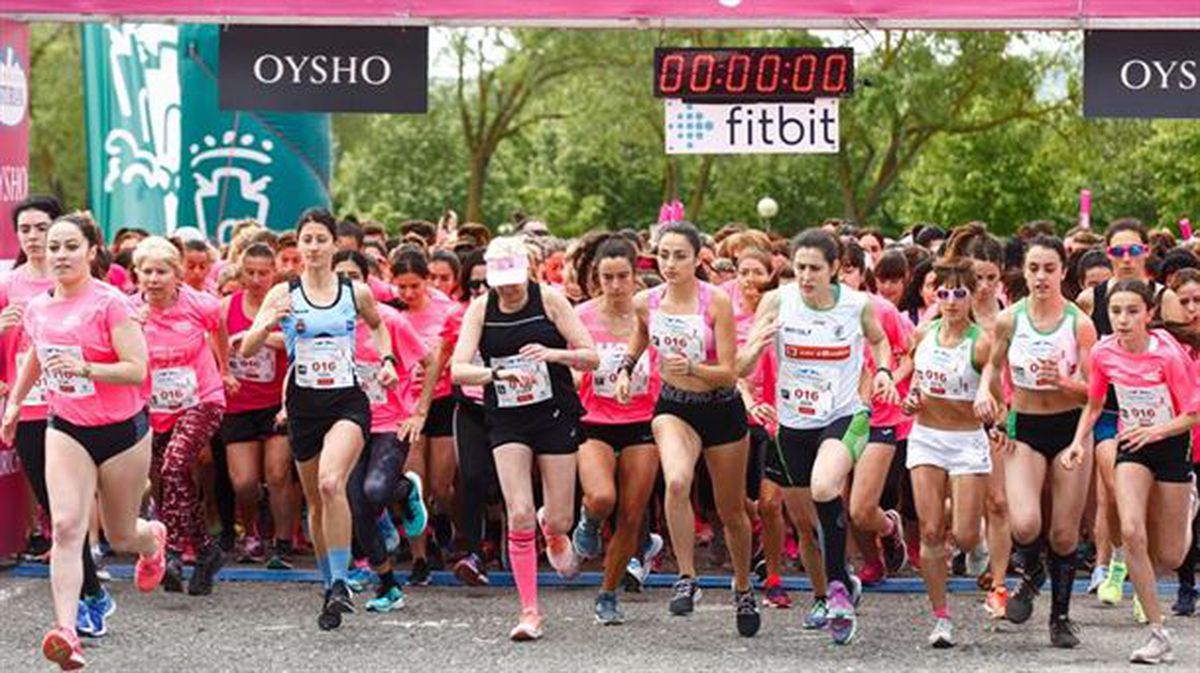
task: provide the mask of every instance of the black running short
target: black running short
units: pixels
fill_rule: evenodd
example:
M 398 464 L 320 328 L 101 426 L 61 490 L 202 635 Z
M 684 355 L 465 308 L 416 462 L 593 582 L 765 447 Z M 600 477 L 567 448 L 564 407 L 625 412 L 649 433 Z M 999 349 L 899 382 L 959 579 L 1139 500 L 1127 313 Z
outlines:
M 1010 413 L 1008 430 L 1010 438 L 1025 444 L 1050 461 L 1054 460 L 1060 452 L 1068 448 L 1074 440 L 1075 431 L 1083 409 L 1074 409 L 1054 414 L 1031 414 L 1015 412 Z
M 1190 481 L 1192 472 L 1190 433 L 1183 433 L 1145 446 L 1134 452 L 1123 450 L 1119 444 L 1115 462 L 1118 466 L 1125 463 L 1141 465 L 1148 469 L 1154 476 L 1156 481 L 1167 483 L 1186 483 Z
M 593 440 L 604 443 L 613 449 L 614 453 L 619 454 L 623 449 L 633 446 L 654 444 L 654 439 L 649 421 L 622 424 L 600 424 L 581 422 L 580 426 L 584 440 Z
M 734 387 L 699 393 L 686 391 L 664 384 L 654 410 L 654 416 L 671 415 L 679 418 L 692 427 L 699 437 L 704 448 L 727 445 L 746 437 L 748 430 L 747 413 L 740 393 Z
M 277 405 L 272 407 L 229 414 L 224 415 L 220 428 L 220 434 L 222 439 L 227 445 L 231 444 L 264 441 L 273 437 L 287 434 L 287 429 L 276 423 L 276 418 L 281 407 Z
M 50 416 L 47 421 L 47 428 L 59 431 L 67 435 L 82 446 L 98 468 L 107 461 L 131 448 L 150 432 L 148 411 L 143 409 L 129 419 L 99 426 L 83 426 L 74 424 L 60 417 Z

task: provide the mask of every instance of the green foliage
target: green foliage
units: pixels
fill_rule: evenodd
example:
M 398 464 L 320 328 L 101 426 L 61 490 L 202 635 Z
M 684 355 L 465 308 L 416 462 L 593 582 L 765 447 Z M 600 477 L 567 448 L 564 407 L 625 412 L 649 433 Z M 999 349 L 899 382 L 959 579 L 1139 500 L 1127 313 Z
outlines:
M 69 209 L 86 208 L 87 184 L 80 35 L 80 28 L 67 24 L 33 24 L 30 39 L 32 63 L 30 157 L 30 194 L 55 194 Z

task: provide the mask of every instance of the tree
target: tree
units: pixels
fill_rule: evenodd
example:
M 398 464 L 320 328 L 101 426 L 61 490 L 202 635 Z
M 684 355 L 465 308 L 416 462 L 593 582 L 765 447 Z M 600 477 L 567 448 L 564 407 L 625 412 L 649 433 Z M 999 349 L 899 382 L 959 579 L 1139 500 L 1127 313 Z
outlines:
M 79 28 L 70 24 L 34 23 L 32 27 L 30 56 L 31 90 L 30 113 L 30 193 L 55 195 L 69 208 L 85 208 L 87 203 L 87 166 L 82 94 L 82 66 Z

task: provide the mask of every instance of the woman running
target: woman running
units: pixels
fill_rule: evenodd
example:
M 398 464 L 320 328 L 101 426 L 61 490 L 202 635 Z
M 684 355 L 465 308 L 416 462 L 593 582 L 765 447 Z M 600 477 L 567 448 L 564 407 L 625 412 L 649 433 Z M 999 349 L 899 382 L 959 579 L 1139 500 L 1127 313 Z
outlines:
M 1171 611 L 1178 616 L 1192 616 L 1196 610 L 1196 602 L 1200 595 L 1196 585 L 1196 575 L 1197 567 L 1200 563 L 1200 512 L 1192 520 L 1192 535 L 1193 543 L 1184 561 L 1176 571 L 1179 584 L 1176 601 Z M 1186 329 L 1194 335 L 1200 335 L 1200 271 L 1193 269 L 1184 269 L 1176 273 L 1171 282 L 1171 288 L 1176 294 L 1188 320 Z M 1200 425 L 1192 430 L 1192 451 L 1193 473 L 1200 474 Z M 1200 360 L 1200 349 L 1189 348 L 1193 360 Z
M 288 366 L 284 337 L 278 329 L 271 331 L 262 347 L 251 358 L 241 355 L 242 343 L 264 303 L 267 292 L 276 284 L 274 253 L 268 245 L 251 244 L 242 255 L 239 264 L 240 290 L 222 301 L 222 315 L 230 346 L 228 371 L 238 382 L 227 391 L 227 409 L 219 431 L 225 446 L 230 477 L 246 534 L 241 546 L 244 555 L 261 560 L 264 554 L 262 538 L 268 531 L 258 531 L 260 487 L 265 477 L 274 537 L 266 567 L 281 570 L 291 569 L 292 537 L 300 510 L 293 479 L 293 456 L 284 425 L 277 420 L 282 407 L 283 385 Z
M 86 548 L 89 514 L 98 493 L 100 514 L 108 541 L 115 550 L 139 553 L 134 583 L 141 592 L 153 591 L 160 583 L 165 569 L 166 526 L 138 518 L 151 458 L 149 425 L 143 384 L 148 374 L 146 342 L 127 296 L 91 277 L 91 266 L 102 243 L 97 227 L 81 216 L 71 215 L 58 218 L 48 231 L 46 251 L 55 283 L 52 292 L 38 294 L 27 303 L 22 324 L 37 357 L 26 357 L 10 395 L 0 431 L 5 443 L 13 443 L 23 403 L 41 376 L 48 412 L 45 445 L 45 475 L 54 532 L 50 566 L 56 625 L 43 638 L 42 653 L 65 670 L 81 668 L 86 663 L 76 631 L 82 576 L 81 556 Z
M 837 283 L 840 248 L 839 240 L 823 229 L 810 229 L 797 236 L 793 243 L 796 281 L 766 295 L 759 306 L 753 333 L 738 363 L 743 370 L 752 365 L 768 344 L 773 343 L 779 365 L 777 400 L 780 429 L 778 448 L 768 459 L 767 474 L 785 488 L 810 489 L 822 533 L 824 569 L 829 579 L 828 620 L 834 643 L 849 644 L 857 631 L 853 599 L 860 593 L 846 566 L 846 512 L 841 499 L 849 477 L 869 438 L 869 412 L 860 391 L 865 369 L 865 343 L 869 345 L 878 367 L 870 380 L 871 398 L 894 404 L 900 402 L 891 375 L 891 346 L 876 316 L 875 305 L 869 296 Z
M 661 227 L 658 242 L 658 267 L 665 284 L 638 294 L 633 301 L 638 319 L 617 384 L 617 401 L 629 400 L 632 393 L 632 374 L 644 350 L 651 346 L 651 366 L 659 369 L 663 383 L 651 427 L 660 452 L 666 490 L 665 503 L 667 523 L 680 574 L 669 608 L 673 615 L 690 615 L 702 592 L 696 580 L 694 515 L 690 498 L 697 460 L 703 455 L 712 479 L 713 493 L 734 566 L 734 598 L 738 633 L 746 637 L 754 636 L 762 625 L 750 578 L 752 532 L 745 507 L 748 440 L 746 410 L 736 386 L 736 330 L 731 302 L 727 294 L 696 277 L 702 243 L 697 229 L 689 223 L 674 223 Z
M 1110 383 L 1115 391 L 1119 416 L 1114 494 L 1135 595 L 1149 623 L 1150 632 L 1146 644 L 1130 653 L 1130 662 L 1152 664 L 1173 661 L 1173 638 L 1164 625 L 1164 616 L 1157 597 L 1156 571 L 1179 568 L 1192 544 L 1191 520 L 1195 515 L 1191 463 L 1190 431 L 1200 420 L 1200 390 L 1196 386 L 1194 365 L 1181 346 L 1164 330 L 1149 330 L 1155 303 L 1153 290 L 1141 280 L 1120 280 L 1108 288 L 1107 307 L 1113 333 L 1100 341 L 1091 352 L 1092 365 L 1087 407 L 1079 420 L 1070 449 L 1058 459 L 1067 471 L 1087 466 L 1087 441 L 1093 436 L 1094 426 L 1103 411 Z
M 1068 618 L 1080 525 L 1089 490 L 1091 455 L 1087 453 L 1083 470 L 1068 470 L 1055 458 L 1070 445 L 1072 428 L 1076 427 L 1085 395 L 1090 350 L 1095 341 L 1095 330 L 1090 320 L 1061 294 L 1067 256 L 1059 239 L 1042 235 L 1030 241 L 1024 255 L 1023 270 L 1029 296 L 1003 311 L 997 319 L 991 359 L 985 369 L 975 404 L 977 413 L 984 424 L 999 422 L 1001 405 L 992 391 L 997 388 L 1000 375 L 1006 368 L 1013 384 L 1011 411 L 1008 416 L 1009 454 L 1005 457 L 1006 489 L 1011 529 L 1022 572 L 1016 591 L 1007 598 L 1006 619 L 1018 624 L 1028 620 L 1046 573 L 1040 556 L 1043 545 L 1043 489 L 1049 481 L 1049 571 L 1052 593 L 1050 640 L 1054 647 L 1071 648 L 1078 645 L 1077 626 Z
M 370 406 L 354 368 L 354 348 L 357 318 L 361 317 L 371 331 L 382 362 L 376 381 L 387 389 L 398 381 L 389 336 L 368 286 L 337 278 L 333 271 L 332 258 L 337 249 L 337 227 L 331 213 L 314 208 L 302 214 L 297 229 L 300 250 L 305 262 L 300 277 L 272 288 L 242 341 L 241 356 L 251 358 L 266 344 L 272 330 L 279 326 L 284 333 L 290 365 L 285 390 L 285 405 L 289 435 L 308 508 L 309 530 L 326 587 L 326 598 L 317 623 L 323 631 L 340 627 L 342 614 L 353 612 L 354 607 L 346 579 L 350 559 L 351 515 L 346 495 L 346 481 L 370 435 Z
M 22 317 L 30 300 L 53 289 L 55 284 L 47 253 L 47 232 L 54 220 L 62 215 L 61 205 L 52 197 L 29 197 L 15 207 L 14 220 L 20 251 L 17 267 L 0 280 L 0 346 L 4 353 L 5 383 L 9 391 L 14 388 L 18 374 L 31 352 L 31 343 L 22 325 Z M 43 380 L 38 380 L 20 406 L 20 416 L 15 435 L 15 448 L 36 500 L 44 512 L 50 513 L 45 470 L 45 444 L 47 411 Z M 89 637 L 102 637 L 107 633 L 106 618 L 116 610 L 116 604 L 111 595 L 100 583 L 90 545 L 84 543 L 82 556 L 83 566 L 83 583 L 77 615 L 77 634 Z
M 528 251 L 518 237 L 499 237 L 488 244 L 487 261 L 489 295 L 472 301 L 467 310 L 452 361 L 453 382 L 459 385 L 485 385 L 485 405 L 488 434 L 507 510 L 509 559 L 522 607 L 520 620 L 509 636 L 516 641 L 536 640 L 542 636 L 542 619 L 537 600 L 537 559 L 534 526 L 539 524 L 547 543 L 547 556 L 560 575 L 574 576 L 578 563 L 566 532 L 571 530 L 579 440 L 578 421 L 583 412 L 569 370 L 594 370 L 599 362 L 591 337 L 564 297 L 530 280 Z M 541 475 L 544 507 L 535 513 L 532 473 L 535 458 Z M 482 366 L 471 363 L 477 351 L 486 364 Z
M 371 435 L 349 479 L 347 491 L 353 517 L 354 533 L 379 581 L 375 597 L 367 601 L 366 610 L 373 612 L 389 612 L 404 607 L 405 596 L 395 576 L 390 552 L 400 543 L 387 508 L 394 503 L 402 503 L 404 530 L 411 538 L 425 530 L 427 514 L 422 497 L 420 479 L 414 472 L 402 473 L 409 448 L 418 437 L 428 412 L 434 380 L 426 381 L 414 406 L 401 396 L 398 385 L 388 389 L 379 384 L 378 374 L 383 362 L 361 317 L 356 327 L 355 363 L 356 374 L 370 403 Z M 420 337 L 402 314 L 389 306 L 379 305 L 378 309 L 389 334 L 399 370 L 409 372 L 420 362 L 427 367 L 433 364 L 435 356 L 427 351 Z M 358 251 L 342 250 L 333 256 L 334 269 L 340 278 L 361 284 L 368 276 L 368 259 Z
M 152 442 L 152 481 L 159 485 L 158 510 L 168 530 L 167 565 L 163 585 L 167 592 L 183 592 L 183 551 L 188 547 L 196 553 L 195 569 L 186 589 L 191 596 L 210 595 L 215 577 L 225 560 L 221 549 L 209 533 L 204 509 L 193 473 L 200 456 L 218 429 L 225 407 L 225 388 L 236 388 L 236 382 L 227 371 L 228 341 L 220 314 L 220 299 L 183 284 L 183 260 L 177 248 L 163 237 L 151 236 L 140 242 L 132 257 L 140 288 L 139 313 L 148 349 L 151 376 L 150 423 L 154 434 Z
M 952 247 L 950 257 L 935 264 L 937 306 L 941 317 L 918 328 L 914 340 L 914 385 L 904 404 L 905 412 L 916 416 L 916 422 L 908 439 L 906 465 L 911 473 L 921 536 L 921 571 L 933 610 L 935 626 L 927 641 L 935 649 L 955 646 L 946 589 L 946 497 L 952 500 L 951 520 L 953 537 L 959 549 L 974 549 L 980 538 L 980 526 L 991 466 L 988 436 L 973 409 L 982 370 L 990 355 L 991 337 L 970 319 L 971 296 L 978 288 L 971 260 L 956 256 Z
M 453 441 L 453 414 L 456 401 L 452 394 L 449 370 L 445 365 L 455 337 L 445 338 L 443 331 L 449 317 L 462 309 L 459 303 L 432 287 L 428 262 L 423 252 L 411 247 L 401 247 L 392 255 L 393 282 L 406 317 L 421 336 L 429 352 L 435 356 L 433 369 L 417 366 L 411 374 L 412 386 L 420 385 L 428 375 L 435 379 L 434 397 L 419 441 L 412 446 L 406 468 L 419 476 L 423 483 L 429 483 L 427 503 L 442 512 L 449 513 L 453 508 L 455 475 L 457 467 Z M 430 564 L 428 558 L 428 537 L 424 531 L 409 540 L 413 556 L 413 566 L 407 583 L 416 586 L 428 585 L 430 579 Z M 434 538 L 435 552 L 440 552 L 439 542 L 450 542 Z
M 583 497 L 579 522 L 572 537 L 576 552 L 584 558 L 593 558 L 603 553 L 601 525 L 616 511 L 616 527 L 604 560 L 604 576 L 595 604 L 596 622 L 607 625 L 624 622 L 616 591 L 630 559 L 638 549 L 646 510 L 658 475 L 659 456 L 651 427 L 654 404 L 661 382 L 650 368 L 648 354 L 643 354 L 635 364 L 627 401 L 618 402 L 616 384 L 620 377 L 629 341 L 638 324 L 634 310 L 636 249 L 620 235 L 608 234 L 587 239 L 579 253 L 580 279 L 584 290 L 599 286 L 599 296 L 577 307 L 575 311 L 596 345 L 600 362 L 596 371 L 584 373 L 579 388 L 580 400 L 587 412 L 581 422 L 583 439 L 578 458 Z

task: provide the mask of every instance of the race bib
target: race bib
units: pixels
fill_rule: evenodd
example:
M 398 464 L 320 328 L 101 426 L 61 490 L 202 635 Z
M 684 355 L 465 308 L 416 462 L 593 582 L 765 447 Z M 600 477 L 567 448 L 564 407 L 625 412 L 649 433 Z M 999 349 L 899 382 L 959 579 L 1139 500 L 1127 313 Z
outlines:
M 519 355 L 491 358 L 491 366 L 495 368 L 524 371 L 533 374 L 533 381 L 527 385 L 522 385 L 506 380 L 498 380 L 493 383 L 497 396 L 497 403 L 500 408 L 511 408 L 531 405 L 551 399 L 553 395 L 548 368 L 546 362 L 536 362 Z
M 1168 387 L 1164 384 L 1150 386 L 1132 387 L 1114 384 L 1117 397 L 1121 423 L 1123 428 L 1136 427 L 1150 427 L 1164 425 L 1175 417 L 1173 404 Z
M 786 375 L 784 392 L 787 397 L 784 401 L 801 417 L 813 419 L 826 419 L 832 415 L 834 402 L 834 384 L 822 372 L 813 370 L 804 370 L 794 371 Z
M 350 337 L 321 337 L 310 339 L 301 339 L 296 342 L 295 353 L 296 384 L 301 387 L 313 389 L 335 389 L 352 387 L 354 383 L 354 376 L 352 351 L 353 345 Z
M 593 376 L 593 391 L 599 397 L 614 399 L 616 392 L 616 384 L 627 349 L 627 344 L 618 342 L 597 342 L 600 359 L 600 364 Z M 634 397 L 647 394 L 649 387 L 649 359 L 644 352 L 635 365 L 630 382 L 630 396 Z
M 366 395 L 371 405 L 381 405 L 387 403 L 387 394 L 385 389 L 378 380 L 378 374 L 381 369 L 381 362 L 360 362 L 355 364 L 355 369 L 359 379 L 360 386 Z
M 704 326 L 703 317 L 699 315 L 672 315 L 658 311 L 653 313 L 650 338 L 651 345 L 663 353 L 672 353 L 682 355 L 693 362 L 704 362 Z
M 1038 340 L 1028 344 L 1027 351 L 1031 356 L 1025 366 L 1012 368 L 1013 383 L 1018 387 L 1031 390 L 1053 390 L 1056 386 L 1039 383 L 1039 378 L 1047 378 L 1051 375 L 1045 371 L 1044 361 L 1056 362 L 1057 372 L 1070 377 L 1075 374 L 1067 359 L 1066 354 L 1053 342 L 1046 340 Z
M 263 347 L 251 357 L 241 357 L 240 352 L 241 337 L 231 340 L 231 347 L 229 363 L 230 373 L 237 379 L 241 381 L 260 383 L 270 383 L 276 379 L 276 357 L 274 349 Z
M 150 402 L 151 411 L 159 413 L 176 413 L 199 404 L 197 379 L 194 369 L 187 367 L 168 368 L 156 369 L 152 371 L 152 386 Z
M 951 399 L 962 399 L 971 396 L 971 391 L 967 390 L 967 380 L 963 373 L 965 362 L 960 356 L 960 352 L 938 347 L 929 350 L 929 360 L 916 374 L 922 391 L 933 396 Z
M 38 357 L 43 366 L 43 380 L 45 387 L 64 397 L 81 398 L 95 395 L 95 386 L 93 381 L 81 376 L 57 374 L 53 374 L 45 370 L 45 362 L 52 356 L 58 354 L 65 354 L 83 361 L 82 347 L 76 346 L 66 346 L 44 345 L 37 348 Z
M 30 390 L 22 403 L 22 406 L 44 406 L 46 403 L 44 391 L 45 381 L 45 373 L 43 372 Z M 25 350 L 17 353 L 16 358 L 16 368 L 18 372 L 23 368 L 29 357 L 29 351 Z

